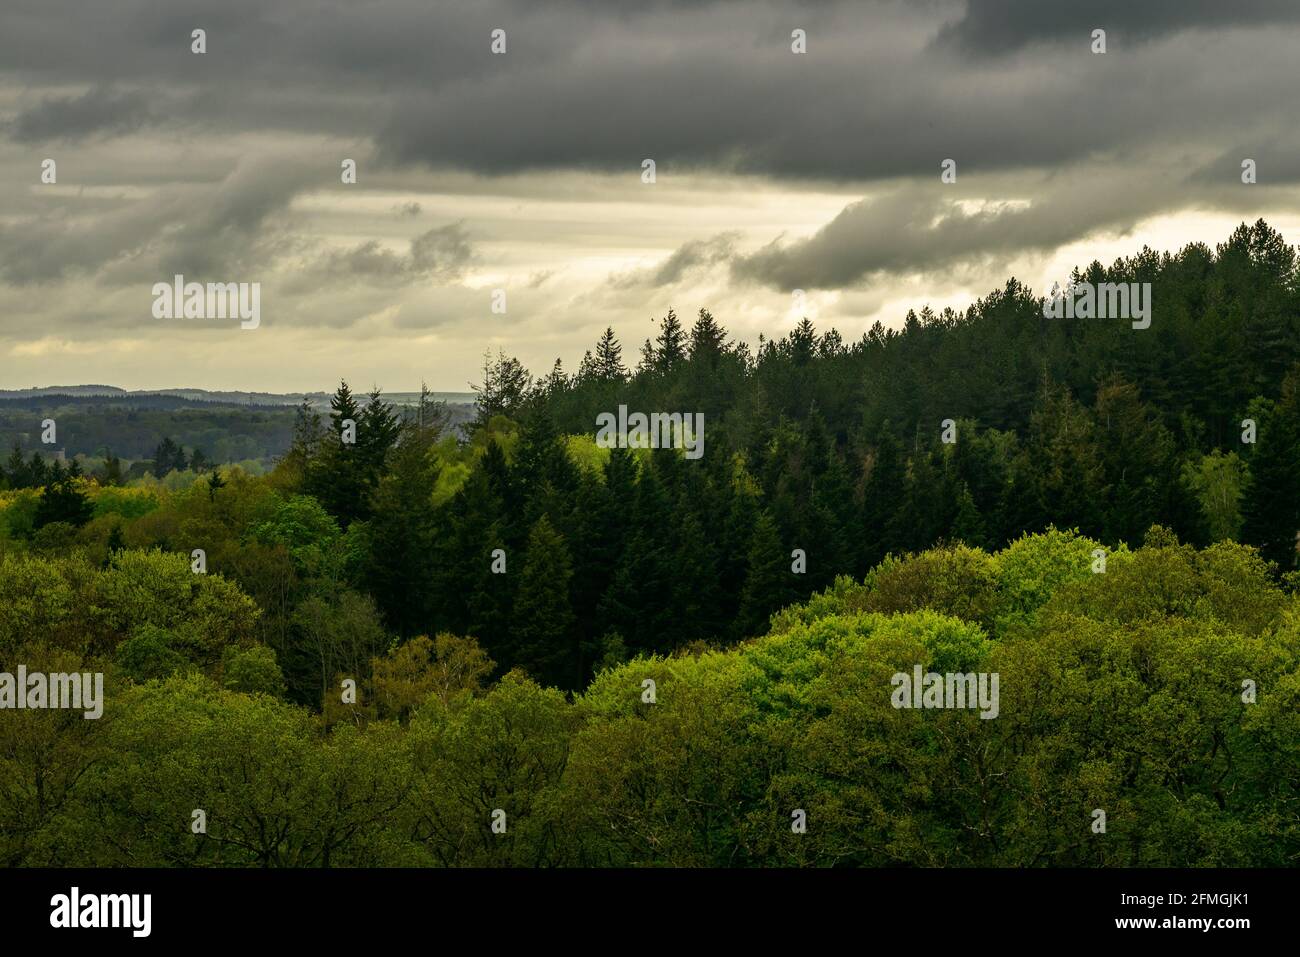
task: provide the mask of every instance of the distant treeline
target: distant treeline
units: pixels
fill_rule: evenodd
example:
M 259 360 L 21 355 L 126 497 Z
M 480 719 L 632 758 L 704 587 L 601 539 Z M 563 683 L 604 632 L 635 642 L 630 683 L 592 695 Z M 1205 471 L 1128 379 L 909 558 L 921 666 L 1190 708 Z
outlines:
M 206 461 L 220 464 L 250 460 L 273 461 L 289 448 L 297 407 L 283 404 L 228 403 L 163 395 L 56 395 L 0 399 L 0 455 L 17 446 L 26 456 L 36 452 L 48 458 L 54 449 L 61 449 L 69 460 L 78 455 L 102 460 L 112 455 L 129 463 L 146 462 L 129 477 L 142 475 L 159 444 L 169 438 L 187 448 L 201 450 Z M 41 421 L 53 417 L 57 426 L 57 442 L 51 445 L 41 444 Z M 453 421 L 461 424 L 469 419 L 468 407 L 449 406 Z
M 273 458 L 288 449 L 296 410 L 292 407 L 274 406 L 217 405 L 173 397 L 59 396 L 0 400 L 0 437 L 10 449 L 15 445 L 25 453 L 38 452 L 46 454 L 59 447 L 69 459 L 78 455 L 102 458 L 109 454 L 131 461 L 150 458 L 161 441 L 168 436 L 186 447 L 203 449 L 208 458 L 220 462 Z M 55 419 L 57 441 L 52 446 L 41 444 L 42 419 Z

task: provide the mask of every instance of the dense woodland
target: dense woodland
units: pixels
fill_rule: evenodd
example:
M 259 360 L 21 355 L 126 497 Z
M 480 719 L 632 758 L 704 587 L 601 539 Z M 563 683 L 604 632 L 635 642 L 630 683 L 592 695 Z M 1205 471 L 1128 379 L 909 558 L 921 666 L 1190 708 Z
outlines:
M 42 419 L 49 417 L 58 423 L 56 447 L 63 449 L 68 459 L 81 455 L 99 461 L 113 456 L 131 462 L 149 459 L 164 436 L 191 450 L 199 449 L 215 464 L 268 460 L 282 454 L 291 439 L 295 409 L 271 405 L 228 405 L 169 396 L 79 396 L 59 395 L 0 399 L 0 437 L 6 441 L 8 456 L 16 449 L 25 459 L 48 449 L 40 442 Z M 149 463 L 156 475 L 159 468 Z
M 851 343 L 806 321 L 751 350 L 704 310 L 686 323 L 670 311 L 633 359 L 609 329 L 576 368 L 535 376 L 504 353 L 485 361 L 474 422 L 462 429 L 432 400 L 403 409 L 340 384 L 327 415 L 299 408 L 287 452 L 266 476 L 207 461 L 174 486 L 122 476 L 9 460 L 0 499 L 0 669 L 19 661 L 107 671 L 111 698 L 102 721 L 51 713 L 0 714 L 0 863 L 251 864 L 1294 864 L 1300 851 L 1296 719 L 1300 680 L 1296 553 L 1300 516 L 1300 285 L 1294 250 L 1262 221 L 1217 246 L 1140 256 L 1076 273 L 1085 282 L 1152 282 L 1153 321 L 1144 331 L 1123 320 L 1043 318 L 1043 300 L 1014 280 L 961 313 L 923 311 Z M 1001 671 L 1002 717 L 894 711 L 887 675 L 916 663 Z M 703 412 L 705 453 L 596 447 L 595 417 L 623 405 L 642 412 Z M 189 833 L 193 794 L 211 795 L 209 840 Z M 1087 810 L 1116 808 L 1112 841 L 1091 840 Z M 808 841 L 791 838 L 791 808 L 809 810 Z M 487 830 L 493 808 L 512 815 L 508 841 Z M 659 681 L 658 703 L 641 703 L 644 677 Z M 1243 679 L 1263 688 L 1258 704 L 1242 702 Z M 194 455 L 172 439 L 152 456 Z M 359 684 L 357 702 L 340 699 L 341 680 Z M 1094 548 L 1108 551 L 1107 572 L 1093 573 Z M 941 442 L 944 419 L 956 422 L 956 442 Z

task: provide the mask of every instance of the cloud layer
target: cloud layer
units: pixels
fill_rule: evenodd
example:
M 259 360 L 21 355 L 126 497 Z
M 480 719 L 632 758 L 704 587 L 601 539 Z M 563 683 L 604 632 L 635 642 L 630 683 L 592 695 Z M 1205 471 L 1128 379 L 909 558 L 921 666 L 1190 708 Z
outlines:
M 793 288 L 819 292 L 813 303 L 850 335 L 877 319 L 896 324 L 907 304 L 982 294 L 1010 273 L 1056 268 L 1065 252 L 1128 250 L 1167 242 L 1161 222 L 1194 230 L 1173 240 L 1220 240 L 1226 223 L 1263 216 L 1278 224 L 1300 209 L 1300 135 L 1292 120 L 1290 80 L 1300 7 L 1280 0 L 1045 3 L 1029 0 L 816 1 L 486 0 L 470 4 L 416 0 L 129 0 L 109 5 L 57 0 L 7 0 L 0 52 L 0 355 L 18 382 L 77 378 L 143 386 L 278 387 L 255 377 L 275 369 L 286 389 L 316 387 L 344 372 L 394 378 L 426 376 L 441 388 L 460 388 L 484 347 L 501 345 L 542 366 L 558 353 L 572 361 L 611 322 L 635 344 L 650 314 L 708 306 L 742 336 L 780 332 Z M 148 287 L 173 274 L 265 284 L 264 369 L 240 346 L 213 356 L 212 334 L 146 327 Z M 167 381 L 135 379 L 160 335 L 179 358 Z M 487 308 L 496 288 L 511 294 L 504 317 Z M 1258 185 L 1240 183 L 1242 159 L 1257 161 Z M 340 182 L 342 160 L 357 161 L 356 185 Z M 1107 53 L 1091 52 L 1091 32 L 1106 29 Z M 957 183 L 940 182 L 942 160 L 956 161 Z M 44 159 L 57 161 L 57 183 L 40 181 Z M 643 159 L 656 160 L 657 182 L 641 182 Z M 191 53 L 193 30 L 205 30 L 207 53 Z M 793 30 L 806 31 L 807 53 L 791 52 Z M 505 30 L 506 53 L 491 52 L 494 29 Z

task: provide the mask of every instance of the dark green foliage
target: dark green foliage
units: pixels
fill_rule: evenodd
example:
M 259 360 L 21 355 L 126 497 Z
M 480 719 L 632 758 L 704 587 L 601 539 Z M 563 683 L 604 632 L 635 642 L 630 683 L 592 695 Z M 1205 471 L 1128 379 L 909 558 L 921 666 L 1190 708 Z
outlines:
M 390 454 L 391 469 L 379 482 L 371 503 L 372 516 L 365 529 L 369 546 L 369 559 L 365 566 L 365 583 L 390 628 L 405 638 L 428 630 L 435 596 L 432 587 L 431 562 L 435 554 L 437 516 L 431 497 L 439 473 L 430 456 L 430 434 L 411 422 L 403 431 L 402 441 Z
M 519 666 L 545 685 L 571 686 L 575 679 L 573 669 L 577 659 L 574 647 L 574 621 L 569 590 L 573 572 L 569 548 L 545 514 L 534 525 L 529 535 L 515 600 L 511 638 L 502 650 L 505 667 Z
M 158 476 L 163 476 L 174 470 L 183 471 L 189 467 L 188 461 L 183 449 L 179 446 L 169 437 L 164 437 L 155 450 L 152 457 L 154 474 Z
M 43 489 L 36 511 L 33 526 L 36 530 L 53 523 L 64 523 L 76 527 L 84 526 L 94 516 L 94 507 L 88 497 L 76 484 L 72 475 L 62 472 L 56 460 L 49 482 Z
M 1245 498 L 1243 538 L 1259 545 L 1262 554 L 1285 570 L 1292 570 L 1297 564 L 1297 549 L 1300 545 L 1300 366 L 1287 377 L 1283 386 L 1280 401 L 1273 405 L 1264 421 L 1258 424 L 1257 440 L 1249 460 L 1251 477 Z

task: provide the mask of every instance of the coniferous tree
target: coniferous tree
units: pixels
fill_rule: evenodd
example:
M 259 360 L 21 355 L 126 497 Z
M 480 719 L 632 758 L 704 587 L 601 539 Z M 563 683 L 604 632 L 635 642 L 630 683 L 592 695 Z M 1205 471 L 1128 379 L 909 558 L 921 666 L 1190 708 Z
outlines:
M 611 327 L 607 327 L 597 344 L 594 360 L 594 371 L 597 378 L 604 382 L 623 382 L 627 376 L 627 371 L 623 364 L 621 356 L 622 348 Z
M 34 452 L 28 462 L 27 467 L 27 473 L 28 487 L 43 487 L 51 481 L 53 472 L 39 453 Z
M 380 390 L 376 387 L 369 393 L 365 407 L 360 412 L 357 433 L 357 448 L 366 483 L 372 491 L 387 468 L 388 458 L 402 432 L 402 423 L 392 405 L 383 400 Z M 422 392 L 421 409 L 426 406 Z
M 776 521 L 767 510 L 760 513 L 755 526 L 748 555 L 747 572 L 736 623 L 738 638 L 766 634 L 769 619 L 772 613 L 793 602 L 797 595 L 792 581 L 796 576 L 791 567 L 792 561 L 790 550 L 782 543 Z
M 1296 366 L 1284 382 L 1281 399 L 1270 411 L 1266 420 L 1258 424 L 1255 448 L 1250 459 L 1250 479 L 1244 499 L 1242 536 L 1245 541 L 1258 546 L 1264 558 L 1277 563 L 1282 572 L 1293 570 L 1297 564 L 1297 548 L 1300 543 L 1300 366 Z
M 443 628 L 477 637 L 494 658 L 501 662 L 501 649 L 509 633 L 513 588 L 523 555 L 524 539 L 519 525 L 521 508 L 501 446 L 490 439 L 478 464 L 444 509 L 440 518 L 440 559 L 436 570 L 439 613 Z
M 413 421 L 402 428 L 402 440 L 386 457 L 391 460 L 391 469 L 380 480 L 373 494 L 371 514 L 366 530 L 369 553 L 364 573 L 367 586 L 387 624 L 403 638 L 429 632 L 435 595 L 432 567 L 436 541 L 437 514 L 432 497 L 439 472 L 430 457 L 432 434 Z
M 123 481 L 123 475 L 120 458 L 113 455 L 110 449 L 106 454 L 105 463 L 97 478 L 99 484 L 107 486 L 120 486 Z
M 898 537 L 898 525 L 891 519 L 902 510 L 907 489 L 905 467 L 899 443 L 885 427 L 878 437 L 870 473 L 865 486 L 862 505 L 863 559 L 859 574 L 879 563 L 888 553 L 899 551 L 906 547 L 904 540 Z
M 476 395 L 476 426 L 486 425 L 496 415 L 512 416 L 518 414 L 533 395 L 532 377 L 516 358 L 508 358 L 498 349 L 496 360 L 492 358 L 490 353 L 485 354 L 481 384 L 471 384 L 471 388 Z
M 655 369 L 661 373 L 673 371 L 686 359 L 685 334 L 680 322 L 676 316 L 674 310 L 670 309 L 661 323 L 660 332 L 655 341 L 654 360 Z
M 3 471 L 9 487 L 14 489 L 29 488 L 32 483 L 30 470 L 24 457 L 20 446 L 15 443 Z
M 689 335 L 689 354 L 691 362 L 703 364 L 710 367 L 715 367 L 725 348 L 725 332 L 707 309 L 701 308 Z
M 346 381 L 342 381 L 331 399 L 329 429 L 320 444 L 319 454 L 310 463 L 305 487 L 344 528 L 368 514 L 370 486 L 367 460 L 362 451 L 363 433 L 361 410 Z M 366 448 L 372 451 L 374 447 L 368 444 Z
M 542 684 L 575 688 L 578 678 L 576 671 L 577 655 L 574 638 L 574 618 L 569 591 L 572 574 L 572 561 L 567 544 L 546 515 L 541 515 L 530 532 L 514 607 L 512 640 L 509 649 L 509 666 L 520 666 Z
M 209 500 L 214 500 L 218 492 L 227 485 L 216 468 L 212 468 L 207 484 Z
M 973 547 L 980 548 L 988 548 L 988 533 L 986 524 L 976 504 L 968 486 L 963 482 L 957 497 L 957 508 L 952 527 L 952 538 Z
M 39 529 L 56 521 L 78 527 L 86 525 L 94 515 L 94 505 L 84 493 L 76 486 L 74 477 L 62 471 L 56 460 L 50 481 L 44 487 L 34 515 L 33 528 Z
M 153 458 L 155 476 L 161 478 L 173 471 L 183 471 L 189 466 L 182 447 L 177 444 L 169 437 L 164 437 L 155 450 Z
M 282 464 L 289 474 L 291 484 L 298 485 L 307 481 L 308 472 L 320 452 L 322 442 L 325 432 L 320 415 L 306 398 L 297 408 L 292 439 L 289 450 L 284 457 Z
M 619 632 L 632 652 L 666 652 L 675 646 L 674 612 L 670 605 L 675 577 L 675 558 L 672 551 L 672 538 L 665 532 L 672 525 L 672 504 L 655 464 L 657 457 L 649 457 L 639 473 L 625 546 L 613 574 L 610 586 L 601 602 L 601 616 L 608 628 Z

